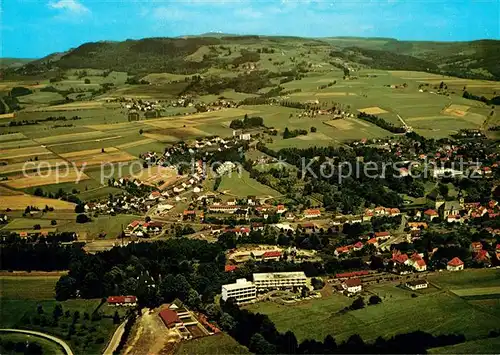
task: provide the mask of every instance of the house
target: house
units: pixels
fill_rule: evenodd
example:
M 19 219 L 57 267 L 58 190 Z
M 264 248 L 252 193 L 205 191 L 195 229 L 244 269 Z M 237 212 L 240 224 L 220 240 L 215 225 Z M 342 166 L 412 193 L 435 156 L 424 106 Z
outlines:
M 279 251 L 266 251 L 262 256 L 262 260 L 264 261 L 268 261 L 272 260 L 273 261 L 278 261 L 282 255 L 283 254 Z
M 496 247 L 496 251 L 495 251 L 497 259 L 498 260 L 500 261 L 500 244 L 497 244 Z
M 286 207 L 283 205 L 279 205 L 278 204 L 276 213 L 281 214 L 287 211 Z
M 415 253 L 411 256 L 410 261 L 410 265 L 416 270 L 414 271 L 421 272 L 426 271 L 426 263 L 424 259 L 423 260 L 423 255 L 416 253 Z
M 454 257 L 453 259 L 448 262 L 447 266 L 447 270 L 450 271 L 456 271 L 463 270 L 464 268 L 464 263 L 458 257 Z
M 471 248 L 473 253 L 477 253 L 481 251 L 483 248 L 483 246 L 481 242 L 472 242 L 471 244 Z
M 424 212 L 424 214 L 425 218 L 430 221 L 432 221 L 434 219 L 439 217 L 439 213 L 432 209 L 429 209 Z
M 405 286 L 410 289 L 412 290 L 416 290 L 428 288 L 428 282 L 424 280 L 412 280 L 414 281 L 410 281 L 406 282 Z
M 161 197 L 161 193 L 158 191 L 153 191 L 148 197 L 149 200 L 155 200 Z
M 462 218 L 458 215 L 449 214 L 446 218 L 447 223 L 460 223 L 462 222 Z
M 474 253 L 474 260 L 477 262 L 490 265 L 490 256 L 487 250 L 479 250 L 478 252 Z
M 227 200 L 226 204 L 229 206 L 235 206 L 236 204 L 236 199 L 232 198 L 232 199 Z
M 366 242 L 366 244 L 376 246 L 374 247 L 378 248 L 378 244 L 379 246 L 377 238 L 372 238 L 370 239 Z
M 248 197 L 247 195 L 247 204 L 251 206 L 257 205 L 255 204 L 257 203 L 256 196 L 249 195 Z
M 183 220 L 191 220 L 191 221 L 195 219 L 196 215 L 196 211 L 192 210 L 184 210 L 183 213 Z
M 409 265 L 410 263 L 410 261 L 407 254 L 403 254 L 398 250 L 394 250 L 392 256 L 392 262 L 393 260 L 396 265 L 398 264 L 401 265 Z
M 390 232 L 386 231 L 382 232 L 376 232 L 374 233 L 374 237 L 378 240 L 384 239 L 383 240 L 389 239 L 391 235 Z
M 319 209 L 306 209 L 303 214 L 305 218 L 316 218 L 321 216 L 321 213 Z
M 359 241 L 358 242 L 354 244 L 353 249 L 356 251 L 361 250 L 363 247 L 363 243 Z
M 427 229 L 428 228 L 428 224 L 425 222 L 408 222 L 408 224 L 407 224 L 410 229 L 410 230 L 414 230 Z
M 344 254 L 348 254 L 350 253 L 353 246 L 349 245 L 348 246 L 344 246 L 336 248 L 335 252 L 334 253 L 337 257 Z
M 354 294 L 362 291 L 362 289 L 361 280 L 357 278 L 350 278 L 352 279 L 345 280 L 342 284 L 342 288 L 349 294 Z
M 183 324 L 176 311 L 167 308 L 167 309 L 162 310 L 159 314 L 160 318 L 162 319 L 164 323 L 169 329 L 174 328 Z
M 459 215 L 461 207 L 459 202 L 457 201 L 446 201 L 445 203 L 441 205 L 439 209 L 441 213 L 440 213 L 443 219 L 447 217 L 449 215 Z
M 135 296 L 110 296 L 107 298 L 107 302 L 109 305 L 116 306 L 136 306 L 137 304 L 137 297 Z
M 237 268 L 237 266 L 235 265 L 225 265 L 225 270 L 223 271 L 227 272 L 231 272 L 236 270 Z

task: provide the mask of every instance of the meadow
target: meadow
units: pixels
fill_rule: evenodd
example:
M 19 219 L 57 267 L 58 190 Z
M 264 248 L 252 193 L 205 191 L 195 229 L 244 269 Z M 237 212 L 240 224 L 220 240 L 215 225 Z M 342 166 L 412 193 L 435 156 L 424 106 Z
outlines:
M 477 285 L 491 285 L 496 278 L 498 286 L 498 270 L 482 270 L 474 272 L 463 272 L 464 276 L 454 276 L 461 273 L 448 273 L 432 278 L 432 282 L 443 289 L 432 289 L 417 293 L 417 297 L 411 297 L 412 292 L 390 284 L 369 286 L 368 291 L 381 295 L 383 303 L 346 313 L 338 313 L 339 310 L 352 303 L 352 299 L 337 294 L 321 299 L 309 301 L 289 306 L 280 305 L 269 302 L 263 302 L 248 306 L 250 310 L 268 315 L 280 331 L 292 330 L 300 341 L 309 338 L 321 340 L 328 334 L 333 335 L 337 341 L 346 340 L 351 334 L 358 334 L 366 341 L 374 341 L 378 336 L 389 337 L 399 333 L 404 333 L 419 330 L 437 334 L 463 333 L 469 341 L 486 337 L 489 331 L 497 328 L 500 321 L 500 315 L 485 307 L 481 308 L 448 291 L 448 287 L 468 288 Z M 446 281 L 446 276 L 450 276 L 452 281 Z
M 113 316 L 115 308 L 102 304 L 100 299 L 73 299 L 61 302 L 54 301 L 54 289 L 59 276 L 0 276 L 0 308 L 1 312 L 0 323 L 0 328 L 15 328 L 20 327 L 35 330 L 54 335 L 66 340 L 75 353 L 100 353 L 113 333 L 117 325 L 113 324 Z M 38 314 L 37 308 L 41 307 L 46 317 L 52 317 L 52 311 L 56 304 L 60 304 L 63 308 L 63 312 L 70 311 L 70 317 L 62 316 L 57 325 L 50 323 L 46 326 L 36 325 L 26 320 Z M 67 337 L 68 328 L 75 311 L 79 312 L 80 316 L 75 326 L 77 336 Z M 90 314 L 98 310 L 103 318 L 93 321 L 84 319 L 84 313 Z M 123 317 L 123 310 L 119 310 Z
M 0 332 L 0 342 L 4 344 L 7 342 L 22 343 L 35 343 L 41 346 L 43 354 L 64 355 L 65 353 L 63 349 L 57 344 L 49 340 L 44 338 L 31 335 L 12 333 L 4 332 Z
M 193 355 L 197 354 L 201 355 L 208 354 L 214 355 L 233 354 L 250 354 L 249 350 L 245 347 L 239 344 L 238 342 L 228 335 L 224 333 L 220 333 L 215 335 L 191 340 L 190 341 L 182 342 L 175 353 L 178 355 Z

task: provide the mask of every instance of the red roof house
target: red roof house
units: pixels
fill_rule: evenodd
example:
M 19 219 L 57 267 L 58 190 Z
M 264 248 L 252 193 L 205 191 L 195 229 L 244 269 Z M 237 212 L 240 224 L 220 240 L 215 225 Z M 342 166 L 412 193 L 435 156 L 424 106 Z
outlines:
M 182 322 L 179 317 L 177 313 L 174 311 L 169 309 L 165 309 L 159 313 L 159 315 L 165 324 L 168 328 L 172 328 L 176 326 L 178 324 L 182 324 Z
M 111 305 L 118 305 L 122 304 L 125 305 L 129 304 L 133 304 L 137 303 L 137 297 L 135 296 L 110 296 L 107 298 L 107 302 Z
M 463 261 L 458 258 L 459 257 L 454 257 L 453 259 L 448 262 L 447 267 L 448 270 L 451 271 L 463 270 L 464 265 Z
M 231 272 L 236 270 L 237 268 L 237 266 L 235 265 L 225 265 L 225 272 Z
M 263 259 L 270 258 L 277 258 L 281 257 L 282 253 L 279 251 L 268 251 L 264 253 L 262 257 Z

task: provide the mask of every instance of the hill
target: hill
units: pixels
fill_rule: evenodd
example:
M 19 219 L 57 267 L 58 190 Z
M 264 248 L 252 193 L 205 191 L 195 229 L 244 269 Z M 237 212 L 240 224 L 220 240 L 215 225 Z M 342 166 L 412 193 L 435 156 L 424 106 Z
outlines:
M 36 59 L 30 58 L 0 58 L 0 68 L 9 68 L 20 67 L 26 64 L 35 60 Z
M 483 40 L 468 42 L 431 42 L 403 41 L 387 38 L 359 38 L 355 37 L 307 38 L 280 36 L 235 35 L 220 33 L 208 33 L 197 36 L 187 36 L 179 38 L 150 38 L 117 42 L 97 42 L 87 43 L 63 53 L 57 53 L 27 64 L 20 68 L 10 69 L 10 74 L 33 75 L 61 70 L 89 68 L 127 72 L 132 75 L 165 72 L 188 75 L 206 72 L 210 69 L 219 69 L 233 71 L 240 71 L 246 67 L 241 64 L 254 62 L 259 69 L 277 72 L 281 72 L 299 67 L 308 68 L 315 66 L 344 68 L 342 67 L 425 71 L 468 78 L 500 80 L 500 67 L 497 60 L 500 56 L 500 40 Z

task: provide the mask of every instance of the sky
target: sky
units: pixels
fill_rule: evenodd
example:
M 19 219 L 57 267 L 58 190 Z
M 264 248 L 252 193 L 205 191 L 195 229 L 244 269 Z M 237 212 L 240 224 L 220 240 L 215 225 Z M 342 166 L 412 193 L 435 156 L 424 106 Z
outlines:
M 311 37 L 346 36 L 387 37 L 408 40 L 460 41 L 479 39 L 500 39 L 500 0 L 269 0 L 0 0 L 0 39 L 1 47 L 0 57 L 37 58 L 56 52 L 76 47 L 86 42 L 113 40 L 138 39 L 148 37 L 171 37 L 219 31 L 234 34 L 284 35 Z

